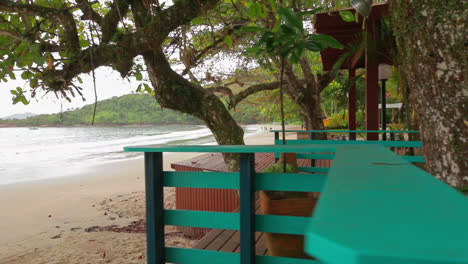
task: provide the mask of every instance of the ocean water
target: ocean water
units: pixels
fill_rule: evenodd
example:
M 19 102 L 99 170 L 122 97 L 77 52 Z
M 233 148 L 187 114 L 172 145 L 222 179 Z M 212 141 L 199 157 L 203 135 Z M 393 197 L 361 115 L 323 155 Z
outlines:
M 0 184 L 8 184 L 34 180 L 68 176 L 84 171 L 97 164 L 107 163 L 137 158 L 143 155 L 141 153 L 123 152 L 123 146 L 154 144 L 216 144 L 210 130 L 203 126 L 139 126 L 137 127 L 77 127 L 55 128 L 0 128 Z M 251 125 L 243 127 L 246 135 L 257 133 L 261 130 L 261 126 Z

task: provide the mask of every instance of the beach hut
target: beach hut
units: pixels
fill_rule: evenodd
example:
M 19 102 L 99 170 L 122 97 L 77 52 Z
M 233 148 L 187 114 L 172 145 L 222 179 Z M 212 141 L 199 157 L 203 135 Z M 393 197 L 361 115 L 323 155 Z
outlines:
M 371 54 L 371 50 L 365 47 L 368 45 L 362 45 L 353 56 L 348 57 L 341 66 L 341 69 L 348 70 L 349 78 L 353 78 L 357 68 L 365 68 L 366 73 L 365 126 L 366 130 L 379 130 L 379 111 L 378 107 L 379 101 L 379 65 L 385 64 L 392 65 L 391 57 L 387 50 L 380 50 Z M 359 15 L 359 23 L 344 21 L 339 14 L 340 10 L 334 12 L 317 14 L 315 26 L 317 33 L 330 35 L 336 39 L 346 47 L 355 43 L 357 39 L 362 38 L 361 34 L 362 30 L 362 17 Z M 388 15 L 388 3 L 382 3 L 373 5 L 369 16 L 366 20 L 365 25 L 367 35 L 374 44 L 377 40 L 381 25 L 380 20 Z M 339 60 L 349 50 L 345 49 L 343 50 L 330 48 L 321 52 L 322 63 L 324 71 L 330 71 Z M 348 125 L 349 130 L 356 130 L 356 88 L 354 84 L 349 90 L 348 101 L 348 107 L 349 119 Z M 367 140 L 378 140 L 378 134 L 370 132 L 367 135 Z M 348 9 L 349 12 L 356 13 L 354 9 Z M 354 133 L 351 137 L 355 137 Z

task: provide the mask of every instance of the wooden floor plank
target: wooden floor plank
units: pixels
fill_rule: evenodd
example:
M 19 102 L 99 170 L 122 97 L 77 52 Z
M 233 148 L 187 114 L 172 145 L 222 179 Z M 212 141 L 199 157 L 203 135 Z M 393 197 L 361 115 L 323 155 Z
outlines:
M 240 231 L 214 229 L 206 235 L 196 244 L 194 248 L 227 252 L 240 252 Z M 180 165 L 190 166 L 208 170 L 225 171 L 224 162 L 214 162 L 213 164 L 213 160 L 217 160 L 218 158 L 222 161 L 221 156 L 217 157 L 216 154 L 206 154 L 191 160 L 189 163 Z M 274 155 L 270 153 L 257 153 L 256 158 L 256 169 L 262 171 L 267 166 L 274 162 Z M 255 236 L 256 244 L 256 255 L 265 255 L 269 253 L 266 246 L 266 238 L 262 232 L 256 232 Z M 256 210 L 256 214 L 263 214 L 260 206 L 260 202 L 257 195 L 255 206 Z M 298 160 L 298 166 L 310 166 L 310 160 Z M 210 168 L 204 166 L 211 163 Z M 233 212 L 239 212 L 238 209 Z M 262 155 L 257 156 L 258 154 Z
M 219 251 L 230 252 L 239 252 L 240 238 L 240 232 L 238 231 L 230 230 L 214 229 L 202 238 L 194 247 L 196 249 L 202 249 Z M 258 255 L 264 255 L 266 245 L 264 241 L 264 237 L 262 232 L 256 232 L 255 237 L 256 243 L 260 243 L 256 250 Z M 255 205 L 256 210 L 256 214 L 262 214 L 259 200 L 257 197 Z M 233 212 L 239 212 L 239 209 L 238 209 Z
M 255 240 L 256 242 L 263 233 L 261 232 L 255 232 Z M 240 251 L 240 247 L 237 247 L 235 251 L 233 252 L 239 253 Z
M 220 251 L 229 252 L 235 252 L 235 250 L 239 247 L 240 243 L 240 232 L 238 231 L 237 230 L 234 234 L 225 244 L 220 250 Z
M 223 229 L 213 229 L 213 230 L 206 234 L 193 248 L 196 249 L 204 249 L 212 243 L 223 231 Z
M 172 168 L 183 166 L 188 167 L 204 170 L 222 172 L 227 172 L 228 169 L 222 157 L 221 153 L 212 154 L 211 152 L 207 154 L 201 155 L 191 159 L 170 164 Z M 255 168 L 256 172 L 262 172 L 266 167 L 275 162 L 275 158 L 274 153 L 255 153 Z M 298 159 L 297 161 L 299 167 L 310 167 L 311 163 L 309 159 Z M 323 161 L 320 159 L 319 163 Z M 329 167 L 328 163 L 327 166 L 324 167 Z
M 257 239 L 256 246 L 256 254 L 259 255 L 267 255 L 267 250 L 266 237 L 264 233 L 262 233 L 262 234 L 258 240 Z
M 210 245 L 205 248 L 207 250 L 211 250 L 218 251 L 225 245 L 234 234 L 237 231 L 231 230 L 223 230 L 223 231 L 217 238 L 213 240 L 213 242 L 209 244 Z

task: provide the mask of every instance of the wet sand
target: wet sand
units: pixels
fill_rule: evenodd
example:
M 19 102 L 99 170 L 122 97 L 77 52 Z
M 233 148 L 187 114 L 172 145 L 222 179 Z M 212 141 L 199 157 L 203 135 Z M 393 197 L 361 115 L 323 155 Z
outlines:
M 89 172 L 74 176 L 0 186 L 0 264 L 78 263 L 146 263 L 146 243 L 145 234 L 141 232 L 141 221 L 144 217 L 144 169 L 143 158 L 134 160 L 117 162 L 93 167 Z M 166 242 L 168 246 L 191 247 L 197 242 L 181 234 L 173 227 L 166 227 Z M 261 132 L 246 138 L 246 144 L 268 145 L 273 143 L 273 133 Z M 200 155 L 199 153 L 179 153 L 164 156 L 164 170 L 171 170 L 170 164 Z M 175 188 L 165 188 L 165 208 L 174 208 Z M 103 228 L 115 225 L 115 228 Z

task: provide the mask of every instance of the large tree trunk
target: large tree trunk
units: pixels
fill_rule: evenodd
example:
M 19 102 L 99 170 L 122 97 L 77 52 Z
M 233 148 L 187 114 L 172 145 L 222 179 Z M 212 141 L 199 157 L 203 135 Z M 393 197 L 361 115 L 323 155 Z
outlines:
M 156 38 L 148 36 L 147 42 L 152 48 L 142 54 L 155 92 L 155 97 L 159 104 L 164 107 L 192 115 L 202 120 L 212 132 L 219 145 L 244 145 L 243 135 L 244 133 L 242 129 L 234 120 L 224 105 L 218 97 L 208 90 L 185 79 L 180 75 L 173 71 L 162 49 L 162 42 Z M 137 28 L 144 28 L 147 23 L 152 19 L 147 10 L 141 1 L 133 1 L 131 5 Z M 196 4 L 181 5 L 185 8 L 184 12 L 195 16 L 203 12 L 203 10 L 213 7 L 218 1 L 216 0 L 200 1 Z M 235 171 L 239 170 L 239 156 L 227 153 L 223 154 L 225 162 L 230 170 Z M 168 25 L 163 24 L 159 26 L 164 27 Z M 185 1 L 179 1 L 180 5 Z M 165 21 L 170 24 L 172 21 Z
M 323 116 L 320 104 L 320 96 L 321 88 L 319 78 L 312 74 L 309 64 L 306 59 L 301 59 L 300 63 L 304 74 L 304 81 L 299 79 L 294 71 L 293 67 L 287 62 L 285 66 L 285 72 L 288 84 L 285 90 L 290 97 L 300 108 L 305 118 L 306 124 L 306 128 L 309 130 L 324 130 L 323 121 Z M 315 139 L 326 139 L 326 133 L 315 133 Z
M 155 89 L 155 97 L 161 106 L 186 113 L 194 116 L 204 121 L 213 134 L 219 145 L 244 145 L 242 128 L 236 123 L 229 112 L 218 97 L 209 91 L 188 81 L 172 70 L 161 49 L 155 49 L 155 51 L 144 54 L 145 62 L 149 73 L 150 79 Z M 239 166 L 239 160 L 238 155 L 228 154 L 224 154 L 225 162 L 232 171 L 238 170 Z
M 390 0 L 390 11 L 393 29 L 395 33 L 399 52 L 412 100 L 419 116 L 419 124 L 427 170 L 436 177 L 455 187 L 468 186 L 468 89 L 465 83 L 467 57 L 466 49 L 467 35 L 465 28 L 467 23 L 466 10 L 468 10 L 468 2 L 457 0 L 436 1 L 432 0 L 408 0 L 402 1 Z
M 305 118 L 306 128 L 309 130 L 324 130 L 323 121 L 323 115 L 320 104 L 320 93 L 314 84 L 307 83 L 304 92 L 304 96 L 301 98 L 296 98 L 295 102 L 296 102 L 301 109 L 303 113 Z M 314 139 L 325 139 L 323 133 L 319 134 L 315 134 L 318 136 Z

